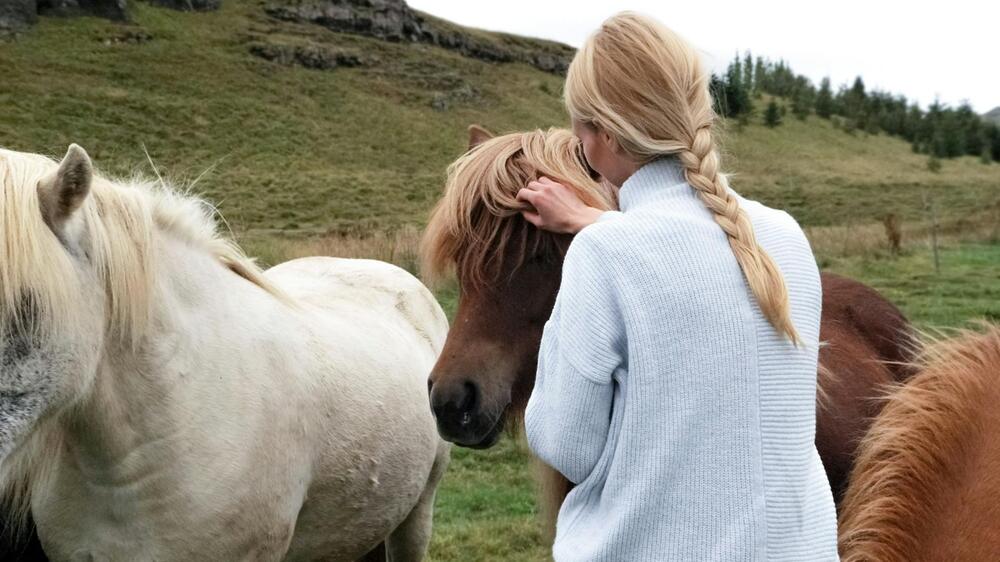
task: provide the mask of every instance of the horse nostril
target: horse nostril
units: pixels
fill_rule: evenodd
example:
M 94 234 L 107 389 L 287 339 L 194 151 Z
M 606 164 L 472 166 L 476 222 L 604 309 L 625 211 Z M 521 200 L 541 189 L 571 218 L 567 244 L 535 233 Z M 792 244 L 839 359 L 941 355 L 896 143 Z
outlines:
M 472 421 L 472 414 L 477 410 L 479 398 L 478 393 L 478 387 L 471 382 L 465 382 L 463 386 L 464 394 L 459 405 L 459 410 L 461 413 L 461 426 L 468 426 Z
M 428 378 L 427 383 L 427 387 L 428 395 L 430 396 L 432 392 L 434 384 L 432 380 Z
M 467 433 L 478 428 L 481 422 L 479 411 L 482 403 L 481 390 L 476 383 L 469 379 L 448 381 L 437 380 L 433 385 L 429 384 L 431 407 L 441 434 L 464 440 Z

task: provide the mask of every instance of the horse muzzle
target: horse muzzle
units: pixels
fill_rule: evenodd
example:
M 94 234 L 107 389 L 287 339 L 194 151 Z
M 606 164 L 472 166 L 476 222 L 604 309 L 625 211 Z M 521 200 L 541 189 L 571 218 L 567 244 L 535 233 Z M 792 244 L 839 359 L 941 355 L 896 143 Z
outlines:
M 482 391 L 476 383 L 467 380 L 449 384 L 429 383 L 429 394 L 430 402 L 440 436 L 444 439 L 463 447 L 482 449 L 491 447 L 498 441 L 505 424 L 505 407 L 494 410 L 483 408 Z

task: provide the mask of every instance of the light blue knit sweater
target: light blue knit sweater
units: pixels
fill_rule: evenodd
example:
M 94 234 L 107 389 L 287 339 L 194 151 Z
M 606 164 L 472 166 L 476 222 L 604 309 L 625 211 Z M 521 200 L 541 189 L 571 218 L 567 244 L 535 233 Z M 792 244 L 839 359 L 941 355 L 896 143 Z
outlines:
M 562 281 L 552 316 L 544 328 L 535 387 L 527 407 L 526 428 L 529 445 L 537 455 L 577 484 L 560 510 L 553 553 L 556 561 L 616 561 L 785 560 L 806 561 L 837 560 L 835 511 L 830 487 L 814 444 L 817 359 L 821 288 L 814 256 L 798 224 L 788 214 L 740 197 L 759 241 L 783 272 L 790 295 L 792 320 L 805 345 L 797 349 L 766 321 L 747 285 L 723 232 L 687 182 L 675 158 L 662 158 L 642 167 L 620 188 L 620 212 L 608 211 L 574 238 L 566 256 Z

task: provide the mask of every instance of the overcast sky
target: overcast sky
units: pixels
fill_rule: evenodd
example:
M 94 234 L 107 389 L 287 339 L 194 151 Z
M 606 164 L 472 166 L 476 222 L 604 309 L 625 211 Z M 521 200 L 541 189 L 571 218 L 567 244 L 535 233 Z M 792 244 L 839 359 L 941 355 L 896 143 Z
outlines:
M 784 58 L 796 73 L 807 75 L 817 86 L 821 78 L 829 75 L 835 88 L 860 74 L 868 88 L 879 88 L 917 100 L 924 108 L 936 98 L 953 106 L 967 99 L 980 114 L 1000 105 L 1000 0 L 952 0 L 945 2 L 906 2 L 895 0 L 852 0 L 817 2 L 786 0 L 718 0 L 703 2 L 636 0 L 629 2 L 555 0 L 409 0 L 412 7 L 464 25 L 550 39 L 577 46 L 607 17 L 626 8 L 652 15 L 693 42 L 717 71 L 723 70 L 736 52 L 748 50 L 773 60 Z

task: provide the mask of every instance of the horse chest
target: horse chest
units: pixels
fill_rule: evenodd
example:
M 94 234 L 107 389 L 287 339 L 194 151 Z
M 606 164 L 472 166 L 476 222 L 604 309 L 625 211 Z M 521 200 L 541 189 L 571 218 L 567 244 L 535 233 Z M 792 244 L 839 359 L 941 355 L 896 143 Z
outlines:
M 56 475 L 51 492 L 34 498 L 32 508 L 41 543 L 52 559 L 101 561 L 210 559 L 227 560 L 282 560 L 293 536 L 296 516 L 303 492 L 291 490 L 279 483 L 270 485 L 283 493 L 257 493 L 253 484 L 226 496 L 208 490 L 200 497 L 188 494 L 164 492 L 156 481 L 172 481 L 171 477 L 153 474 L 147 477 L 148 482 L 138 482 L 128 486 L 106 486 L 80 480 L 71 470 Z

